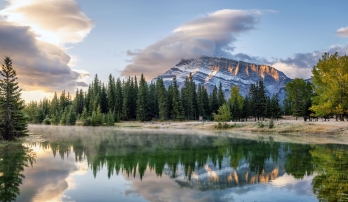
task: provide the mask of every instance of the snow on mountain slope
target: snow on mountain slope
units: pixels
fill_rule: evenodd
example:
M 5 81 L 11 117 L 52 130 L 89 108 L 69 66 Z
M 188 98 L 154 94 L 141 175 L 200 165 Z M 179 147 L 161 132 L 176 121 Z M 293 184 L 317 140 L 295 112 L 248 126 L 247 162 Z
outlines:
M 184 84 L 185 79 L 191 74 L 196 85 L 204 85 L 204 86 L 210 94 L 215 86 L 219 87 L 220 81 L 224 90 L 225 98 L 229 98 L 230 94 L 229 89 L 235 85 L 239 86 L 240 93 L 244 96 L 248 93 L 250 85 L 263 79 L 267 94 L 271 96 L 278 93 L 280 100 L 283 100 L 285 96 L 284 89 L 286 83 L 292 80 L 286 76 L 283 72 L 279 71 L 273 67 L 263 65 L 259 65 L 224 58 L 208 57 L 204 56 L 198 59 L 183 60 L 160 76 L 163 80 L 167 88 L 172 82 L 174 77 L 176 76 L 180 89 Z M 158 79 L 156 78 L 151 81 L 154 82 Z

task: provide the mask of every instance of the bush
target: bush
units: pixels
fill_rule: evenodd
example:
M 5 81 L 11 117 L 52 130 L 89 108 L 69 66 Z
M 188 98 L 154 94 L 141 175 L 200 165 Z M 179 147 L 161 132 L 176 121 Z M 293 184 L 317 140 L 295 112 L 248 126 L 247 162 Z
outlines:
M 226 122 L 222 124 L 220 121 L 216 126 L 215 124 L 215 129 L 228 129 L 230 127 Z
M 50 125 L 51 124 L 51 120 L 49 118 L 45 118 L 42 123 L 45 125 Z
M 264 126 L 263 122 L 258 121 L 257 125 L 258 125 L 259 128 L 263 128 Z
M 272 117 L 269 124 L 269 128 L 271 128 L 269 129 L 274 128 L 274 121 Z

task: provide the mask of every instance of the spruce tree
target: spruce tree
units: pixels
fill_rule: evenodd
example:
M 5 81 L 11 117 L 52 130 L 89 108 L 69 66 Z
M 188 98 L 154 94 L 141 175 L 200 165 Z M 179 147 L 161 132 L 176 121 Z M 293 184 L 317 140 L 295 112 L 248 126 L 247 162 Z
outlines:
M 163 120 L 167 119 L 168 115 L 168 107 L 167 98 L 167 94 L 162 78 L 158 77 L 157 81 L 156 82 L 156 91 L 158 103 L 158 112 L 160 120 L 164 121 Z
M 181 100 L 180 98 L 180 94 L 176 80 L 176 77 L 174 77 L 173 80 L 172 97 L 172 119 L 175 120 L 181 120 L 182 118 L 183 113 Z
M 118 78 L 116 82 L 116 92 L 115 101 L 115 105 L 114 112 L 115 110 L 115 115 L 117 114 L 121 114 L 122 110 L 123 102 L 123 97 L 122 84 L 120 79 Z
M 16 72 L 12 66 L 12 61 L 9 57 L 5 57 L 2 66 L 0 73 L 1 77 L 0 82 L 0 136 L 2 139 L 9 140 L 19 137 L 27 135 L 27 119 L 23 112 L 24 106 L 24 101 L 20 98 L 21 94 L 21 90 L 18 85 L 17 80 Z
M 115 105 L 116 97 L 116 87 L 114 78 L 110 73 L 108 80 L 107 93 L 108 105 L 108 109 L 112 111 L 114 111 L 115 107 L 116 103 Z
M 219 107 L 223 105 L 225 102 L 226 104 L 226 101 L 224 97 L 224 92 L 223 94 L 222 86 L 221 82 L 220 82 L 218 90 L 218 96 L 217 94 L 218 98 L 218 103 Z
M 214 88 L 211 94 L 210 95 L 209 100 L 210 108 L 212 112 L 213 113 L 217 113 L 217 112 L 219 108 L 218 95 L 217 97 L 218 91 L 218 90 L 216 86 L 214 86 Z
M 144 77 L 143 74 L 141 76 L 138 93 L 137 104 L 137 111 L 136 116 L 137 120 L 142 121 L 143 121 L 147 120 L 148 114 L 148 87 Z

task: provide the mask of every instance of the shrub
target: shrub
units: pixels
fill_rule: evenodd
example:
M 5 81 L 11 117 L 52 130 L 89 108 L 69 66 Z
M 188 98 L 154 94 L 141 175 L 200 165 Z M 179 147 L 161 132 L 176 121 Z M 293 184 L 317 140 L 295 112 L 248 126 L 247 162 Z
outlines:
M 50 125 L 51 124 L 51 120 L 49 118 L 45 118 L 42 123 L 45 125 Z
M 259 128 L 263 128 L 264 126 L 263 122 L 258 121 L 258 123 L 257 123 Z

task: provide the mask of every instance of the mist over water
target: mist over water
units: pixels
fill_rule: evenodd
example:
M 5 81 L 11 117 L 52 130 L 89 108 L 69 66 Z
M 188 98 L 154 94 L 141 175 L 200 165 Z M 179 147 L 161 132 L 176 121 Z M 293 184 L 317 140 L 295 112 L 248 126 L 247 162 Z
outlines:
M 321 200 L 338 201 L 347 200 L 348 147 L 344 145 L 330 144 L 314 145 L 282 142 L 271 136 L 256 135 L 249 139 L 242 139 L 237 135 L 224 133 L 188 131 L 140 130 L 122 130 L 113 128 L 41 126 L 30 125 L 31 134 L 20 147 L 20 155 L 27 158 L 11 158 L 16 152 L 5 145 L 1 145 L 0 162 L 0 185 L 19 189 L 13 196 L 17 201 L 157 201 L 316 201 Z M 9 172 L 3 162 L 15 161 L 13 159 L 23 163 L 10 164 L 19 172 Z M 22 179 L 16 183 L 10 182 L 3 176 L 12 176 L 12 179 Z M 6 190 L 1 188 L 0 197 L 6 197 Z M 31 159 L 27 155 L 30 150 Z M 24 163 L 30 160 L 32 164 Z

